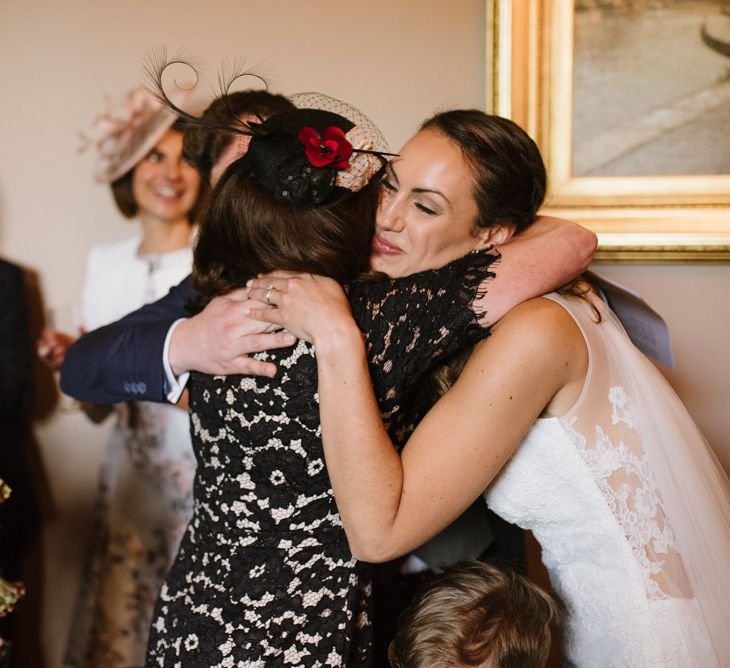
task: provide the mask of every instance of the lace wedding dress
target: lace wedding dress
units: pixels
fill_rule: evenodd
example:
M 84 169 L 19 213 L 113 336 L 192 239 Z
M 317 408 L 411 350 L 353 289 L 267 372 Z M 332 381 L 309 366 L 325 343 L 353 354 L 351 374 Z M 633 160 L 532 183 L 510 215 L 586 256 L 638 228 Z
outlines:
M 509 521 L 531 530 L 542 547 L 542 557 L 554 588 L 568 611 L 562 627 L 565 656 L 576 666 L 730 666 L 730 643 L 726 626 L 730 618 L 730 538 L 728 482 L 682 404 L 655 368 L 633 347 L 614 315 L 595 299 L 602 323 L 586 300 L 549 295 L 572 315 L 583 333 L 589 352 L 589 368 L 582 394 L 571 410 L 560 418 L 539 419 L 485 495 L 491 509 Z

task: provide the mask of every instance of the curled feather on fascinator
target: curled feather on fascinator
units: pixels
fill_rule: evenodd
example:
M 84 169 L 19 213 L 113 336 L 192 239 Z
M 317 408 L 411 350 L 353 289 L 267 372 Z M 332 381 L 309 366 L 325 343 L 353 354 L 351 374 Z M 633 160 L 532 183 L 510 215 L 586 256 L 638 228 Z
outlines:
M 361 189 L 382 172 L 389 156 L 387 143 L 382 133 L 373 122 L 352 105 L 320 93 L 301 93 L 289 97 L 298 109 L 280 113 L 259 122 L 243 122 L 233 114 L 230 125 L 211 123 L 188 114 L 173 103 L 163 84 L 163 75 L 170 66 L 184 64 L 194 70 L 191 65 L 180 60 L 159 60 L 147 64 L 147 71 L 154 90 L 164 103 L 188 122 L 212 131 L 252 137 L 247 152 L 243 158 L 257 182 L 271 192 L 276 200 L 303 209 L 332 204 Z M 233 82 L 244 76 L 257 76 L 247 72 L 238 72 L 226 83 L 221 79 L 222 98 L 228 95 Z

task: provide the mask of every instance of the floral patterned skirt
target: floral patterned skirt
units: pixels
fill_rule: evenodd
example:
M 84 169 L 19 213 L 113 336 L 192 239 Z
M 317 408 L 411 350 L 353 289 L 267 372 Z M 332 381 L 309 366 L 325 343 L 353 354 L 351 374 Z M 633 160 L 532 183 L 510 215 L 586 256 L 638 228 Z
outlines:
M 170 406 L 135 404 L 133 421 L 129 419 L 129 408 L 118 407 L 118 420 L 105 453 L 95 514 L 95 526 L 84 569 L 65 659 L 67 665 L 89 668 L 139 668 L 143 666 L 154 605 L 192 513 L 192 487 L 196 464 L 189 438 L 186 413 Z

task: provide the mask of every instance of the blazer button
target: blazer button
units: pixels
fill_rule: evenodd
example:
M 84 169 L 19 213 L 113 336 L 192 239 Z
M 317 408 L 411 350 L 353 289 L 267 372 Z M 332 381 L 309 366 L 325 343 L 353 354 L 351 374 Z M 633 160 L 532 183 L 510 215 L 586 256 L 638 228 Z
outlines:
M 124 382 L 123 387 L 124 391 L 128 393 L 132 393 L 133 392 L 132 385 L 128 382 Z
M 146 383 L 142 382 L 138 383 L 138 390 L 140 394 L 142 394 L 146 392 L 147 386 L 146 388 Z

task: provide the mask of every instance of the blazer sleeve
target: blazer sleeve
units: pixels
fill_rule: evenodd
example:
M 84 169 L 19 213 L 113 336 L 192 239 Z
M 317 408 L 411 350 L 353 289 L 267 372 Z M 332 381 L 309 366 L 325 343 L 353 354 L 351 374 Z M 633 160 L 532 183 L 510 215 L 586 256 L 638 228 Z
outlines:
M 146 305 L 115 322 L 84 334 L 67 352 L 61 369 L 60 384 L 63 392 L 77 399 L 99 403 L 114 403 L 128 401 L 143 401 L 166 402 L 167 385 L 163 364 L 163 351 L 165 338 L 171 325 L 177 320 L 191 315 L 188 305 L 194 295 L 191 278 L 190 275 L 158 301 Z
M 7 417 L 15 415 L 28 404 L 31 386 L 31 355 L 32 345 L 29 330 L 24 278 L 22 269 L 5 261 L 0 261 L 0 417 Z

